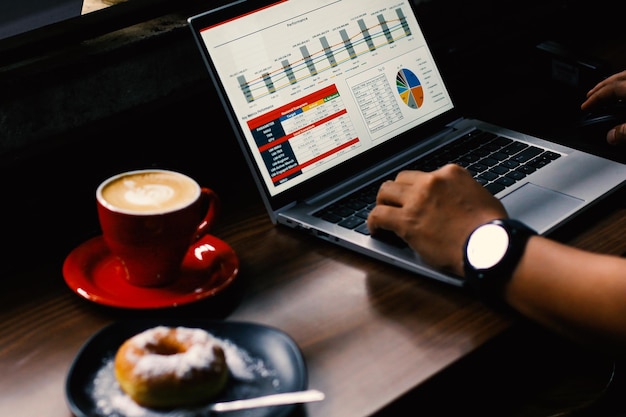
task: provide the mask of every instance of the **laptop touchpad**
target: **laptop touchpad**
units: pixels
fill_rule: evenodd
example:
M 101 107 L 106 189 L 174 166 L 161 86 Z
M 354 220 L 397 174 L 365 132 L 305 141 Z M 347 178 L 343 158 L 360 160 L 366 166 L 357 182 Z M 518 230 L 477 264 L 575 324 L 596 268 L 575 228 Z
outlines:
M 528 183 L 502 198 L 501 201 L 505 207 L 510 217 L 521 221 L 540 233 L 546 232 L 546 229 L 572 212 L 583 203 L 583 200 L 530 183 Z

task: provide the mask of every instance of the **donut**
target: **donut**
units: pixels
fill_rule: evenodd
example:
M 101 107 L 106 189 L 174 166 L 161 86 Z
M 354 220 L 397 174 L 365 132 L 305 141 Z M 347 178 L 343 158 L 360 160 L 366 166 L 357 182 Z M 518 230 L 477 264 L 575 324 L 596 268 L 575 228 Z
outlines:
M 114 372 L 121 389 L 139 405 L 150 408 L 171 408 L 197 405 L 207 402 L 218 394 L 226 385 L 229 373 L 224 351 L 218 340 L 206 330 L 194 328 L 158 326 L 143 331 L 124 341 L 117 351 L 114 360 Z

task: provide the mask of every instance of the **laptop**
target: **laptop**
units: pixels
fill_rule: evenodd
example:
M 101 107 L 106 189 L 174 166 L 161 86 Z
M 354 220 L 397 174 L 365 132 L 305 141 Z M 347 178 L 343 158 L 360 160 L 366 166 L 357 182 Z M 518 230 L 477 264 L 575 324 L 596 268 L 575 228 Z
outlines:
M 273 224 L 295 229 L 418 274 L 462 287 L 463 278 L 434 270 L 404 243 L 370 236 L 365 221 L 380 183 L 402 169 L 432 170 L 450 161 L 462 164 L 503 203 L 512 218 L 519 219 L 542 234 L 549 233 L 622 186 L 626 179 L 625 165 L 459 114 L 449 87 L 428 44 L 411 0 L 240 0 L 188 18 L 188 22 Z

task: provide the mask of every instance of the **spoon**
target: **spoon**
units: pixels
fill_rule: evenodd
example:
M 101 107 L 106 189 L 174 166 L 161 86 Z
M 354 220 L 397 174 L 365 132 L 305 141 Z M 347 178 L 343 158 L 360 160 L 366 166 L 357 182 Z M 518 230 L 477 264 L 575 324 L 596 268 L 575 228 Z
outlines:
M 311 389 L 309 390 L 272 394 L 253 398 L 229 401 L 215 403 L 209 406 L 209 410 L 213 412 L 221 412 L 268 406 L 303 403 L 323 400 L 325 397 L 324 393 L 318 390 Z

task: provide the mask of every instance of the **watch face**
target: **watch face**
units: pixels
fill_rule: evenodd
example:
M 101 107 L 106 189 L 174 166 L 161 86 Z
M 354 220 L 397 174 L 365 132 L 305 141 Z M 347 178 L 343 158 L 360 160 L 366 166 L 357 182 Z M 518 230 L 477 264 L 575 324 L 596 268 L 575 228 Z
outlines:
M 494 266 L 502 259 L 506 252 L 509 244 L 509 237 L 507 232 L 502 226 L 495 224 L 486 224 L 475 230 L 470 237 L 467 246 L 467 261 L 476 269 L 488 269 Z

